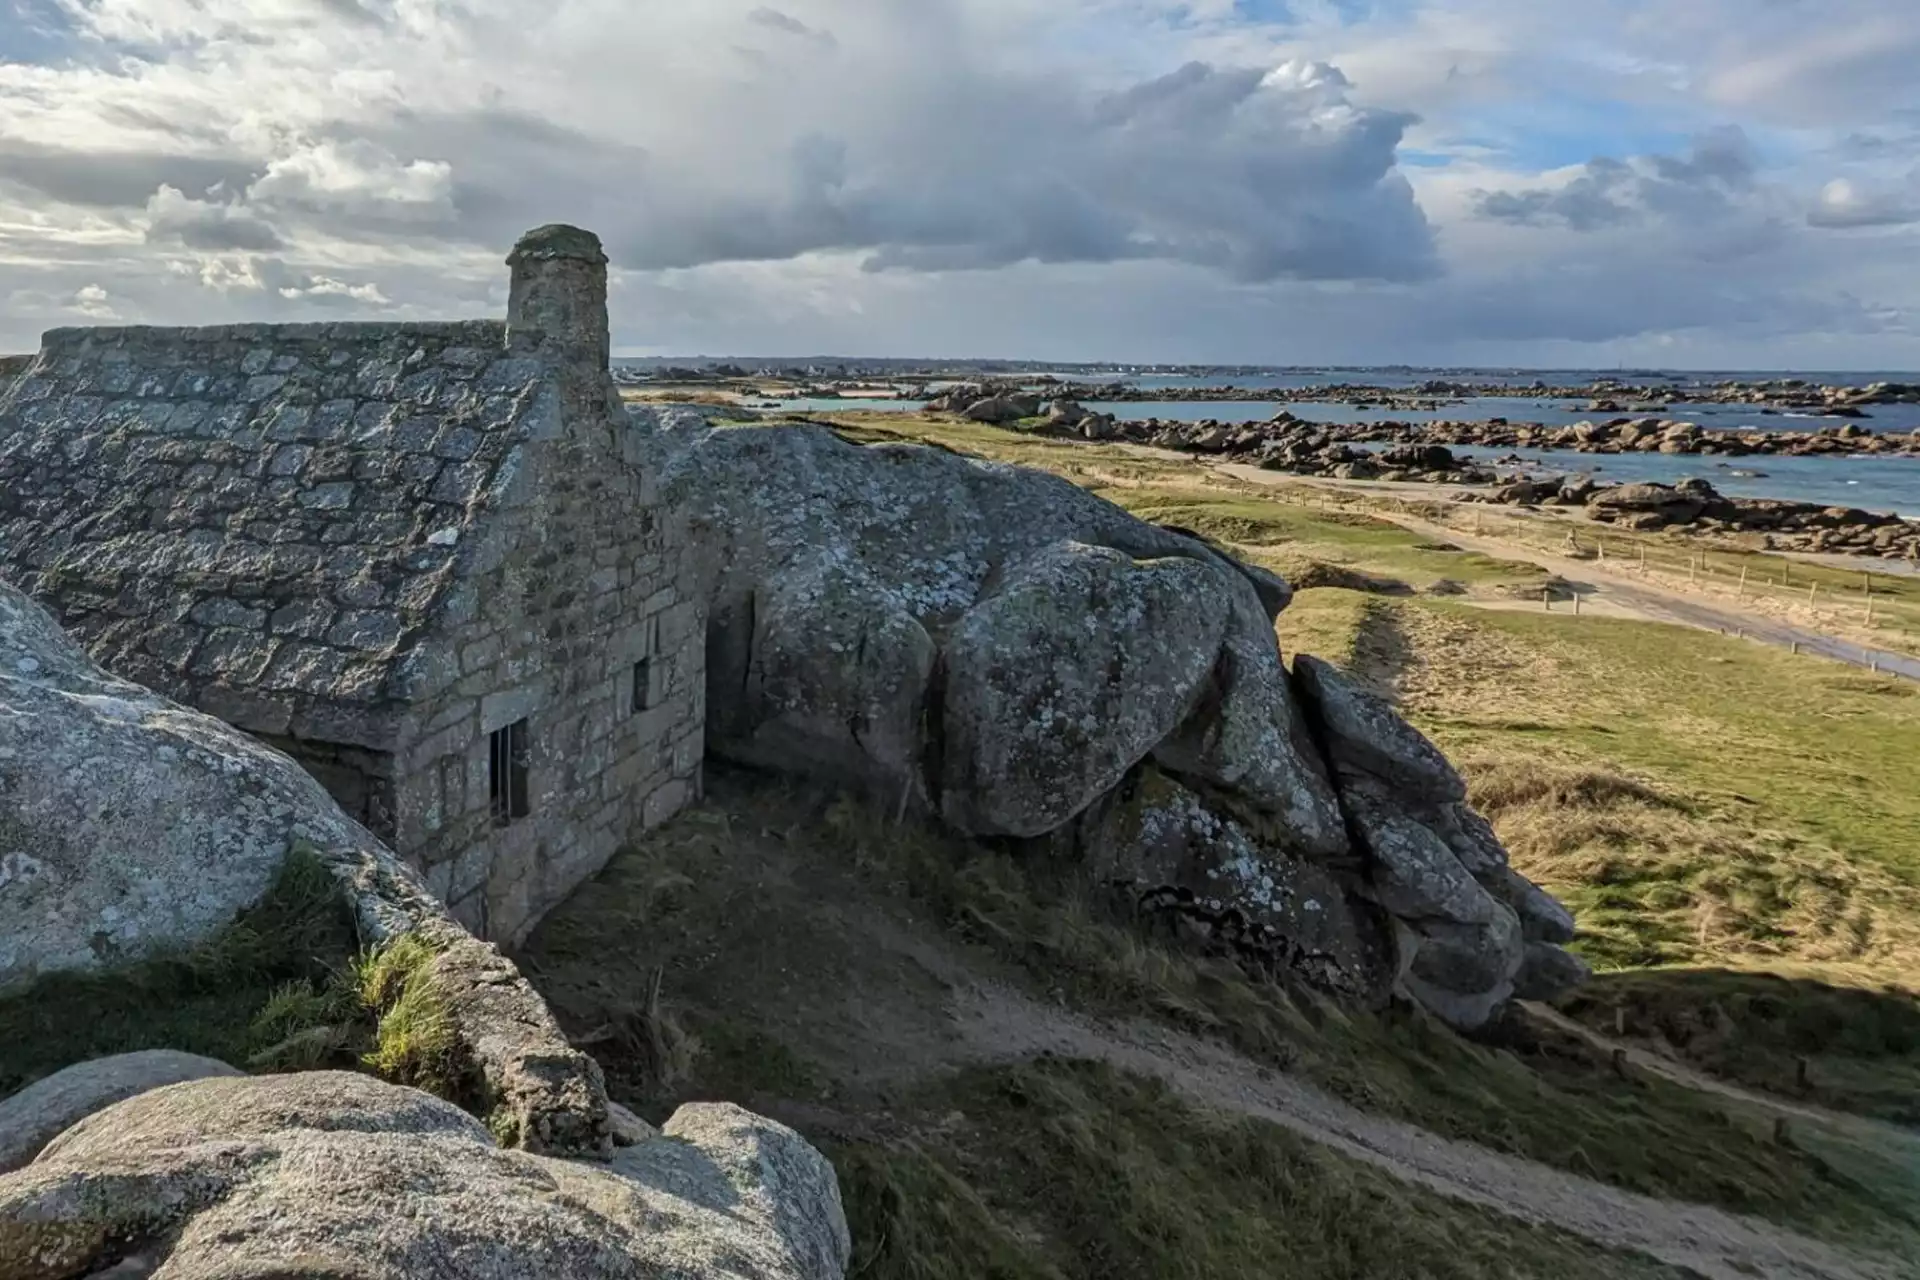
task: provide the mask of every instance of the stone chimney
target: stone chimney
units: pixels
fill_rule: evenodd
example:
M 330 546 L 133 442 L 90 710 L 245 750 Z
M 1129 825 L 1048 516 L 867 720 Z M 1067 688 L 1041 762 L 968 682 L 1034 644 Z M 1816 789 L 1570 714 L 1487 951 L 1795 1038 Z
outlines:
M 575 227 L 557 224 L 539 228 L 522 236 L 506 260 L 511 270 L 506 339 L 510 353 L 540 357 L 559 367 L 567 384 L 567 399 L 585 396 L 600 399 L 611 393 L 607 271 L 608 260 L 597 235 Z

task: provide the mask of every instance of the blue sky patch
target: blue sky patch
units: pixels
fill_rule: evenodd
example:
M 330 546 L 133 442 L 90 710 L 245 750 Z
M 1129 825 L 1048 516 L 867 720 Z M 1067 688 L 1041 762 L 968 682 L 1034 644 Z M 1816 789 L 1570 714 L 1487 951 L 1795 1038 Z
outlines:
M 59 61 L 68 55 L 74 42 L 71 20 L 50 0 L 0 0 L 0 62 L 39 63 Z

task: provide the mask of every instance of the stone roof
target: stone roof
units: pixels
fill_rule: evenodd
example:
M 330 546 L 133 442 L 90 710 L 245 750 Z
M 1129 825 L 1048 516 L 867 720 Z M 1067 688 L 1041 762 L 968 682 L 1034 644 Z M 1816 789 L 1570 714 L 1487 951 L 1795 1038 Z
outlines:
M 105 667 L 257 730 L 376 745 L 382 733 L 365 718 L 405 698 L 406 657 L 443 600 L 463 536 L 515 469 L 518 448 L 557 407 L 548 363 L 508 353 L 501 322 L 55 330 L 31 367 L 0 394 L 0 573 L 51 605 Z

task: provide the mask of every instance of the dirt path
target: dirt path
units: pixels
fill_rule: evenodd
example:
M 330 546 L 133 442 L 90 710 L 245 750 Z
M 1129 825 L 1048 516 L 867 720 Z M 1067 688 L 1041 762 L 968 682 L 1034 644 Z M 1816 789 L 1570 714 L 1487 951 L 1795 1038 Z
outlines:
M 1598 602 L 1604 612 L 1710 630 L 1821 656 L 1840 662 L 1920 681 L 1920 658 L 1870 648 L 1721 602 L 1709 603 L 1591 561 L 1575 560 L 1490 536 L 1472 534 L 1400 513 L 1382 513 L 1382 517 L 1422 535 L 1488 555 L 1531 562 L 1566 580 L 1584 600 Z M 1238 479 L 1279 487 L 1298 478 L 1283 479 L 1254 467 L 1226 463 L 1217 469 Z
M 1695 1091 L 1714 1094 L 1767 1114 L 1804 1119 L 1837 1130 L 1855 1133 L 1871 1140 L 1920 1149 L 1920 1135 L 1863 1116 L 1853 1115 L 1750 1090 L 1706 1074 L 1681 1061 L 1625 1041 L 1614 1040 L 1544 1004 L 1531 1003 L 1524 1006 L 1528 1015 L 1563 1033 L 1579 1038 L 1603 1053 L 1623 1051 L 1630 1066 Z
M 1046 1006 L 1010 990 L 968 983 L 955 988 L 954 1015 L 967 1049 L 983 1061 L 1019 1061 L 1044 1053 L 1103 1061 L 1119 1069 L 1162 1080 L 1195 1102 L 1224 1111 L 1260 1118 L 1441 1194 L 1539 1225 L 1553 1226 L 1609 1248 L 1638 1252 L 1713 1280 L 1882 1280 L 1915 1274 L 1896 1263 L 1862 1257 L 1762 1221 L 1696 1205 L 1674 1203 L 1639 1195 L 1356 1110 L 1296 1079 L 1253 1063 L 1230 1050 L 1145 1023 L 1110 1025 Z

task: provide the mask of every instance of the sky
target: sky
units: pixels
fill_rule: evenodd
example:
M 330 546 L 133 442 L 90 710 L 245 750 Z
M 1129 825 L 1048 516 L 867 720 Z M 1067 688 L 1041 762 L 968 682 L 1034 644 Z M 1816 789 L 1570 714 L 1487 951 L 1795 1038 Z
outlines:
M 0 0 L 0 351 L 30 351 L 56 325 L 446 318 L 504 313 L 506 252 L 521 232 L 552 221 L 589 227 L 608 245 L 615 350 L 629 355 L 856 355 L 1180 362 L 1920 371 L 1920 25 L 1919 0 L 773 0 Z

